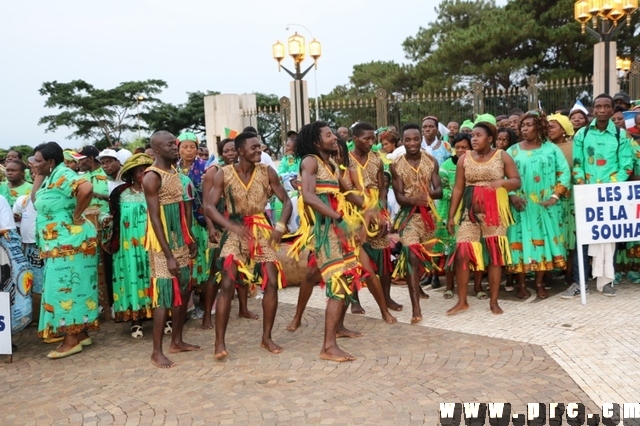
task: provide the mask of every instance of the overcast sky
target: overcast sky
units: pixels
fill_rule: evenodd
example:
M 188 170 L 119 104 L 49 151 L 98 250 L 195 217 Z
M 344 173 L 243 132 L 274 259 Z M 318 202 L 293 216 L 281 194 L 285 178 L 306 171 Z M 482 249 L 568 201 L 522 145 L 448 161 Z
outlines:
M 67 127 L 47 135 L 38 123 L 39 117 L 56 112 L 43 107 L 45 99 L 37 92 L 44 81 L 68 82 L 74 79 L 82 79 L 100 88 L 110 88 L 121 82 L 150 79 L 165 79 L 169 87 L 159 96 L 164 102 L 184 103 L 188 91 L 216 90 L 225 93 L 262 92 L 288 96 L 290 78 L 285 72 L 278 73 L 276 64 L 271 55 L 272 44 L 277 40 L 284 42 L 296 29 L 310 41 L 309 33 L 303 28 L 292 26 L 286 31 L 287 23 L 304 24 L 322 44 L 323 54 L 316 74 L 319 94 L 327 93 L 339 84 L 346 84 L 353 65 L 374 60 L 391 60 L 406 62 L 401 44 L 406 37 L 413 35 L 435 17 L 434 10 L 439 0 L 326 0 L 320 1 L 264 0 L 110 0 L 106 1 L 58 0 L 7 1 L 0 1 L 0 53 L 2 60 L 0 75 L 0 120 L 2 131 L 0 149 L 19 144 L 35 145 L 46 140 L 56 140 L 66 147 L 79 147 L 85 141 L 64 139 L 72 132 Z M 313 71 L 307 77 L 311 98 L 315 95 Z M 291 66 L 292 60 L 288 57 L 284 63 Z

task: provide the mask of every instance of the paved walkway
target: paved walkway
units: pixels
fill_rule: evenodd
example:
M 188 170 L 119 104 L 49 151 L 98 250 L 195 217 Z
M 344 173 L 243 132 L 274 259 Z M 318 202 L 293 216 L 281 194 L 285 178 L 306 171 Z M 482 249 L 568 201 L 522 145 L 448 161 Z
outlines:
M 502 316 L 492 316 L 488 310 L 488 301 L 480 301 L 473 297 L 469 298 L 470 310 L 450 318 L 445 313 L 458 299 L 445 300 L 442 295 L 443 289 L 429 291 L 431 298 L 422 302 L 423 321 L 419 326 L 540 345 L 598 405 L 607 402 L 640 402 L 640 346 L 638 342 L 638 325 L 640 321 L 640 286 L 624 282 L 617 287 L 618 295 L 612 298 L 604 296 L 596 291 L 587 296 L 587 305 L 582 305 L 578 297 L 571 300 L 561 299 L 558 293 L 567 286 L 561 284 L 552 292 L 557 294 L 546 300 L 536 299 L 534 291 L 530 290 L 532 297 L 523 302 L 502 291 L 500 304 L 505 312 Z M 407 308 L 396 316 L 402 322 L 409 323 L 411 315 L 409 299 L 406 287 L 393 286 L 392 297 Z M 365 291 L 361 298 L 367 314 L 380 319 L 379 312 L 372 297 Z M 325 303 L 321 291 L 315 291 L 309 306 L 320 307 Z M 294 293 L 285 293 L 281 299 L 289 302 Z
M 442 299 L 442 290 L 430 290 L 431 300 L 421 302 L 425 319 L 420 325 L 409 326 L 409 302 L 406 287 L 393 287 L 393 296 L 407 307 L 399 316 L 401 323 L 389 326 L 378 319 L 373 300 L 366 290 L 360 294 L 367 316 L 347 315 L 347 325 L 366 334 L 362 338 L 341 340 L 341 344 L 359 358 L 353 363 L 337 364 L 319 360 L 318 356 L 323 330 L 325 297 L 317 288 L 301 328 L 293 334 L 284 329 L 293 315 L 297 288 L 283 290 L 273 338 L 286 348 L 281 355 L 273 355 L 258 347 L 262 323 L 233 317 L 230 323 L 228 337 L 229 358 L 222 362 L 213 360 L 213 332 L 200 330 L 195 320 L 188 323 L 187 340 L 204 346 L 203 352 L 174 355 L 177 368 L 159 371 L 148 363 L 151 341 L 149 322 L 144 339 L 132 340 L 125 325 L 105 324 L 94 340 L 95 344 L 74 357 L 51 362 L 44 356 L 51 347 L 39 342 L 32 326 L 16 339 L 19 349 L 13 364 L 0 364 L 0 383 L 4 384 L 3 402 L 2 425 L 44 424 L 129 424 L 133 425 L 244 424 L 436 424 L 438 402 L 511 402 L 516 412 L 523 412 L 526 402 L 583 402 L 589 412 L 598 412 L 600 402 L 640 402 L 640 359 L 636 342 L 640 288 L 629 284 L 621 287 L 616 299 L 593 294 L 585 307 L 577 300 L 563 301 L 556 296 L 544 301 L 503 301 L 504 316 L 491 316 L 487 301 L 470 300 L 470 311 L 451 318 L 444 313 L 454 302 Z M 252 300 L 249 307 L 259 313 L 259 301 Z

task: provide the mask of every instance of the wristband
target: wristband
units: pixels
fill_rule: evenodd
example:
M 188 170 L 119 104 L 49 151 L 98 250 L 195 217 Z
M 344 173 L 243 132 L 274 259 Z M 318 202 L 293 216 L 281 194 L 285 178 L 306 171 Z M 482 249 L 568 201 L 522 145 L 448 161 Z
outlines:
M 286 225 L 285 224 L 281 222 L 277 222 L 275 226 L 275 230 L 279 232 L 284 233 L 286 229 Z
M 554 199 L 559 200 L 559 198 L 555 193 L 551 195 L 551 198 L 556 198 Z

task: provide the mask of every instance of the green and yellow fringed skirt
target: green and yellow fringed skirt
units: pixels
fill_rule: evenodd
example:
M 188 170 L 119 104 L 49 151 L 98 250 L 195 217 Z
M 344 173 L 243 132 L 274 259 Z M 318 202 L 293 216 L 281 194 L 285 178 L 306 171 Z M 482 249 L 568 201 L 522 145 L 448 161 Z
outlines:
M 170 278 L 151 278 L 151 283 L 150 290 L 152 298 L 152 308 L 164 308 L 168 309 L 174 306 L 181 306 L 183 302 L 186 303 L 189 301 L 182 301 L 181 292 L 188 289 L 191 278 L 191 269 L 188 267 L 181 267 L 179 270 L 179 278 L 174 277 Z

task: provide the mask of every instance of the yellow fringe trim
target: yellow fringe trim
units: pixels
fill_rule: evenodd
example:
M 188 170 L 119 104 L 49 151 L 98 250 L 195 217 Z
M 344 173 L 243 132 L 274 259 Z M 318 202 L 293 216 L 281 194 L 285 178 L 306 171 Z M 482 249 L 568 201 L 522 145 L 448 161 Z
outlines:
M 331 292 L 333 296 L 339 299 L 343 300 L 347 297 L 352 296 L 353 292 L 348 282 L 343 278 L 342 271 L 334 273 L 331 277 Z M 344 289 L 344 292 L 340 291 Z
M 504 188 L 501 187 L 496 190 L 496 196 L 500 218 L 503 226 L 507 226 L 511 225 L 515 223 L 513 218 L 509 204 L 509 200 L 508 191 Z
M 500 251 L 503 257 L 505 262 L 507 265 L 511 265 L 513 263 L 512 260 L 511 251 L 509 245 L 508 237 L 506 236 L 500 236 L 498 237 L 499 247 Z
M 299 261 L 299 253 L 310 244 L 314 236 L 313 231 L 313 221 L 310 216 L 310 210 L 306 207 L 301 193 L 300 193 L 297 201 L 298 205 L 298 211 L 300 219 L 300 225 L 298 229 L 295 233 L 287 235 L 287 237 L 295 238 L 295 240 L 288 251 L 287 256 Z
M 478 242 L 470 242 L 473 253 L 477 263 L 475 266 L 471 265 L 470 266 L 473 270 L 484 271 L 486 266 L 484 262 L 484 256 L 482 243 Z
M 148 215 L 147 220 L 147 235 L 145 239 L 144 248 L 148 250 L 152 250 L 156 252 L 161 252 L 162 250 L 156 235 L 153 229 L 150 217 Z M 169 242 L 168 229 L 166 225 L 166 218 L 163 210 L 161 205 L 160 210 L 160 216 L 161 222 L 164 232 L 166 241 Z

